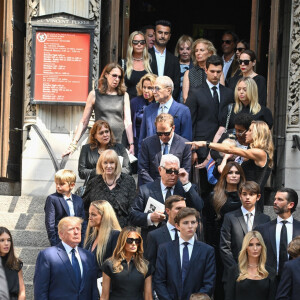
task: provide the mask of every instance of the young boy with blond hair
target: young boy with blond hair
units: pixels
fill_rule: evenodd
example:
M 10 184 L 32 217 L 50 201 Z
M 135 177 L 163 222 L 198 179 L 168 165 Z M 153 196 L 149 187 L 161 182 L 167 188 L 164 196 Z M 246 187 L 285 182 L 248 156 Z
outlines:
M 58 234 L 58 224 L 61 219 L 68 216 L 74 216 L 79 217 L 85 220 L 85 215 L 83 202 L 82 198 L 72 193 L 72 189 L 74 188 L 76 180 L 76 175 L 72 170 L 60 169 L 55 175 L 56 193 L 52 194 L 47 197 L 44 209 L 45 213 L 45 223 L 48 236 L 51 246 L 55 246 L 61 241 Z M 81 233 L 82 237 L 82 241 L 80 245 L 82 244 L 85 231 L 86 227 L 86 221 L 84 221 L 82 225 L 82 229 Z

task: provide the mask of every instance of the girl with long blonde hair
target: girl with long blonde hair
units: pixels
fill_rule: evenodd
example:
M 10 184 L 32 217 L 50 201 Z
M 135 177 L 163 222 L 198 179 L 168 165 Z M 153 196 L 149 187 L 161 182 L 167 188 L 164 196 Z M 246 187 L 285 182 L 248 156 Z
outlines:
M 89 250 L 95 254 L 98 263 L 100 268 L 104 261 L 111 256 L 115 248 L 119 234 L 121 230 L 120 226 L 113 208 L 106 200 L 97 200 L 92 202 L 91 203 L 89 209 L 89 220 L 86 232 L 84 243 L 84 248 Z
M 239 255 L 238 262 L 238 266 L 234 266 L 229 269 L 226 287 L 226 295 L 225 300 L 248 300 L 252 299 L 259 300 L 274 300 L 276 293 L 275 274 L 276 276 L 275 270 L 272 269 L 266 266 L 266 247 L 263 239 L 261 235 L 258 231 L 250 231 L 245 236 L 243 240 L 242 248 Z
M 144 299 L 148 300 L 152 300 L 152 288 L 151 286 L 153 269 L 149 263 L 143 257 L 144 250 L 143 249 L 143 240 L 141 236 L 138 232 L 135 227 L 129 227 L 131 226 L 123 228 L 118 239 L 116 247 L 111 258 L 105 261 L 103 265 L 103 286 L 101 300 L 114 299 L 114 300 L 133 299 L 140 300 Z

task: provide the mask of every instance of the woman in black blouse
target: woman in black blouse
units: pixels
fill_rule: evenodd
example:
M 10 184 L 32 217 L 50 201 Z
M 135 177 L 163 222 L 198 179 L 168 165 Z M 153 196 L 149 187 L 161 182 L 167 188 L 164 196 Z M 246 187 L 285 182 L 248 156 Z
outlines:
M 227 274 L 229 274 L 226 282 L 225 293 L 226 295 L 225 300 L 275 300 L 276 289 L 275 280 L 276 272 L 265 265 L 266 261 L 266 246 L 260 233 L 256 231 L 250 231 L 245 235 L 238 260 L 238 266 L 232 266 Z
M 132 176 L 121 172 L 121 165 L 117 153 L 113 150 L 104 150 L 97 163 L 96 170 L 97 176 L 88 181 L 85 192 L 82 198 L 83 198 L 86 215 L 88 215 L 89 206 L 91 202 L 99 199 L 100 198 L 107 200 L 111 205 L 113 207 L 120 225 L 122 228 L 128 225 L 129 217 L 129 211 L 134 199 L 136 192 L 136 185 Z
M 87 249 L 95 254 L 100 270 L 103 263 L 107 258 L 111 257 L 115 248 L 117 241 L 121 228 L 117 219 L 114 211 L 111 205 L 107 201 L 103 200 L 92 201 L 89 208 L 89 220 L 84 243 L 84 248 Z
M 134 227 L 127 227 L 122 230 L 119 236 L 116 247 L 111 258 L 105 261 L 103 265 L 103 277 L 102 294 L 100 300 L 121 300 L 125 299 L 140 300 L 152 300 L 152 289 L 151 285 L 153 268 L 148 261 L 143 258 L 143 241 L 141 236 Z
M 254 67 L 256 63 L 256 56 L 254 51 L 247 49 L 241 53 L 238 62 L 239 60 L 240 70 L 242 75 L 237 76 L 233 76 L 233 77 L 229 79 L 228 86 L 230 88 L 235 91 L 235 88 L 239 79 L 243 77 L 249 77 L 253 79 L 257 85 L 258 91 L 258 98 L 259 104 L 263 105 L 261 106 L 266 106 L 267 96 L 267 87 L 265 78 L 261 75 L 260 75 L 255 72 L 254 71 Z
M 131 168 L 129 158 L 126 149 L 122 144 L 116 143 L 115 138 L 110 126 L 107 121 L 101 120 L 97 120 L 94 124 L 90 131 L 88 143 L 82 147 L 79 159 L 78 168 L 79 177 L 82 179 L 90 179 L 96 176 L 96 164 L 102 152 L 108 149 L 112 149 L 115 150 L 118 156 L 122 157 L 122 172 L 127 174 L 131 174 Z
M 7 281 L 10 298 L 12 300 L 24 300 L 26 299 L 24 282 L 22 270 L 23 262 L 15 256 L 13 244 L 12 236 L 9 230 L 4 227 L 0 227 L 0 256 L 2 260 L 2 264 L 4 268 Z

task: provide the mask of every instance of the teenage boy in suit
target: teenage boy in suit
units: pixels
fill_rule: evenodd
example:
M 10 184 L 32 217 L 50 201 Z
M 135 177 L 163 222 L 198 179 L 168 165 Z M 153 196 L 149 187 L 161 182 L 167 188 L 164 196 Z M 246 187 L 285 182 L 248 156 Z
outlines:
M 83 202 L 82 198 L 72 193 L 76 180 L 76 176 L 74 172 L 70 170 L 63 169 L 58 171 L 55 175 L 56 193 L 51 194 L 47 197 L 44 209 L 45 213 L 45 224 L 48 236 L 49 241 L 52 247 L 56 245 L 61 241 L 58 234 L 58 224 L 61 219 L 68 216 L 74 216 L 79 217 L 85 220 L 85 215 Z M 81 232 L 82 236 L 81 242 L 83 239 L 86 227 L 86 221 L 84 221 Z

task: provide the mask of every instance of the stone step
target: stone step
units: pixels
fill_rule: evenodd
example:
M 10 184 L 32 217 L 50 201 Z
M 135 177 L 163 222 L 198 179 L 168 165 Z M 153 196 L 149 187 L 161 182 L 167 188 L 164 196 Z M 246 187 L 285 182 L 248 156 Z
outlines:
M 45 218 L 44 214 L 40 213 L 14 213 L 0 212 L 0 225 L 3 226 L 7 227 L 8 229 L 25 230 L 44 230 L 45 228 Z
M 34 300 L 33 284 L 34 283 L 27 283 L 25 282 L 26 298 L 26 300 Z
M 43 213 L 44 211 L 44 207 L 47 196 L 43 197 L 19 196 L 0 196 L 0 212 L 6 212 L 13 213 L 17 212 L 22 213 Z
M 13 237 L 14 244 L 15 246 L 20 248 L 29 247 L 36 248 L 34 247 L 41 248 L 45 248 L 50 246 L 45 228 L 44 227 L 40 229 L 42 230 L 29 230 L 31 231 L 25 230 L 11 230 L 11 233 Z
M 45 249 L 45 247 L 20 247 L 16 246 L 15 249 L 16 256 L 20 258 L 26 266 L 27 265 L 34 265 L 36 262 L 37 256 L 40 251 Z M 49 245 L 50 247 L 50 244 Z

